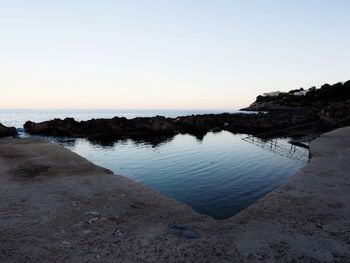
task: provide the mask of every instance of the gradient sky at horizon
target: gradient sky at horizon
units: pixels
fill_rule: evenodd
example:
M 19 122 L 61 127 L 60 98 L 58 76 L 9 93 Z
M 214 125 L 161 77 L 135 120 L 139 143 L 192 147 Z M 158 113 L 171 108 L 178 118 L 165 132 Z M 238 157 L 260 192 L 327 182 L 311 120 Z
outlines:
M 90 0 L 32 1 L 0 1 L 0 108 L 66 108 L 135 109 L 236 109 L 249 105 L 260 93 L 277 90 L 286 91 L 291 89 L 350 80 L 350 1 L 303 0 L 265 1 L 184 0 L 116 1 L 108 0 L 94 1 Z

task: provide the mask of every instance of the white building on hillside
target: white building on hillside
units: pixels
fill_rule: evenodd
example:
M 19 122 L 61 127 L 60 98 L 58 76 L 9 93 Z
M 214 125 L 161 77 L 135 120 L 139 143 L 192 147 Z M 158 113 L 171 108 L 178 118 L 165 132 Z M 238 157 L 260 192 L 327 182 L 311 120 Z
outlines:
M 296 96 L 305 96 L 308 91 L 306 90 L 302 90 L 300 91 L 294 92 L 293 95 Z
M 278 96 L 278 95 L 282 93 L 283 95 L 284 92 L 277 91 L 273 91 L 275 92 L 263 93 L 263 96 L 272 97 Z

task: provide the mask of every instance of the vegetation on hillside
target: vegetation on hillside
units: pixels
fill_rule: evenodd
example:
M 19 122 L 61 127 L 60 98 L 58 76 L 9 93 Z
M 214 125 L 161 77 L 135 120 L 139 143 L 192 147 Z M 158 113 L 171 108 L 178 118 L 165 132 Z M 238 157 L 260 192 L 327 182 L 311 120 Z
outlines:
M 332 85 L 328 84 L 324 84 L 319 88 L 313 87 L 309 88 L 304 96 L 293 95 L 297 92 L 304 91 L 304 88 L 289 91 L 288 93 L 281 93 L 277 96 L 258 96 L 256 100 L 257 103 L 265 103 L 267 102 L 291 106 L 301 106 L 308 105 L 316 103 L 320 103 L 328 101 L 346 101 L 350 99 L 350 80 L 343 83 L 339 82 Z

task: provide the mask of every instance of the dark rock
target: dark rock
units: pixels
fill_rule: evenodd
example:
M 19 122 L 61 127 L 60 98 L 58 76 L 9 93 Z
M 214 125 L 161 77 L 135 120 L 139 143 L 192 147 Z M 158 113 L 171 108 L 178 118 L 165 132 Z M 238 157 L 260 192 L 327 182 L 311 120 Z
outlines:
M 17 129 L 13 127 L 7 127 L 3 125 L 0 122 L 0 137 L 13 136 L 17 135 Z
M 223 130 L 222 129 L 221 127 L 213 127 L 210 131 L 216 133 L 217 133 Z
M 86 137 L 93 141 L 109 142 L 117 139 L 130 138 L 143 138 L 155 136 L 169 136 L 177 133 L 176 128 L 171 119 L 160 116 L 150 118 L 138 118 L 130 119 L 116 117 L 112 119 L 94 119 L 87 121 L 78 122 L 71 118 L 67 118 L 63 120 L 59 119 L 56 119 L 39 123 L 35 123 L 28 120 L 24 125 L 25 130 L 31 134 L 37 134 L 72 137 Z
M 349 100 L 344 103 L 339 102 L 333 103 L 331 103 L 326 107 L 319 112 L 319 116 L 322 121 L 327 127 L 328 130 L 333 129 L 350 125 L 350 100 Z
M 43 134 L 56 136 L 79 137 L 85 137 L 94 142 L 102 143 L 108 145 L 112 145 L 114 140 L 120 140 L 128 138 L 141 142 L 150 142 L 153 146 L 169 140 L 175 135 L 179 133 L 186 133 L 194 135 L 197 138 L 203 138 L 206 133 L 210 131 L 218 132 L 224 130 L 236 133 L 242 133 L 255 134 L 289 127 L 313 121 L 319 120 L 319 116 L 313 112 L 304 110 L 295 111 L 277 111 L 264 114 L 231 114 L 227 113 L 185 116 L 176 118 L 167 118 L 160 116 L 145 118 L 139 118 L 129 119 L 116 117 L 112 119 L 94 119 L 87 121 L 78 122 L 71 118 L 63 119 L 65 120 L 57 119 L 40 123 L 26 122 L 24 127 L 28 133 L 35 134 Z
M 173 223 L 168 226 L 168 231 L 169 233 L 177 236 L 186 238 L 190 239 L 199 238 L 200 236 L 197 230 L 186 225 L 178 223 Z

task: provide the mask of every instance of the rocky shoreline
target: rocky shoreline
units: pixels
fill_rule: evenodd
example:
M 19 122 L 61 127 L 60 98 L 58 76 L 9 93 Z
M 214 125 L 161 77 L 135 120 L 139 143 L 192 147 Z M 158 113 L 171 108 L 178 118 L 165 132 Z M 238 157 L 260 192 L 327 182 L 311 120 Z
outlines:
M 110 119 L 94 119 L 87 121 L 76 121 L 72 118 L 60 119 L 56 119 L 39 123 L 29 121 L 25 123 L 24 128 L 28 133 L 33 134 L 75 137 L 84 137 L 92 140 L 105 141 L 129 138 L 134 139 L 166 139 L 180 133 L 188 133 L 200 137 L 211 131 L 216 132 L 224 130 L 234 133 L 239 133 L 256 134 L 290 127 L 319 120 L 318 115 L 305 115 L 304 112 L 285 112 L 280 112 L 249 114 L 231 114 L 227 113 L 185 116 L 174 118 L 168 118 L 161 116 L 129 119 L 117 117 Z M 321 123 L 319 127 L 324 129 L 329 128 Z M 281 135 L 287 135 L 286 133 Z
M 137 139 L 162 140 L 180 133 L 189 133 L 200 137 L 211 131 L 219 131 L 224 130 L 236 133 L 258 134 L 280 130 L 279 132 L 269 136 L 291 136 L 287 128 L 317 122 L 318 132 L 325 132 L 350 125 L 350 81 L 342 83 L 337 83 L 333 85 L 325 84 L 319 89 L 313 87 L 308 90 L 300 89 L 287 92 L 274 92 L 258 96 L 255 102 L 243 110 L 257 112 L 257 114 L 245 114 L 241 113 L 233 114 L 226 113 L 185 116 L 174 118 L 168 118 L 161 116 L 129 119 L 118 117 L 110 119 L 94 119 L 87 121 L 76 121 L 72 118 L 58 119 L 37 123 L 29 121 L 23 126 L 28 133 L 59 136 L 84 137 L 99 141 L 108 141 L 128 138 Z M 307 136 L 309 131 L 299 131 L 298 136 Z

